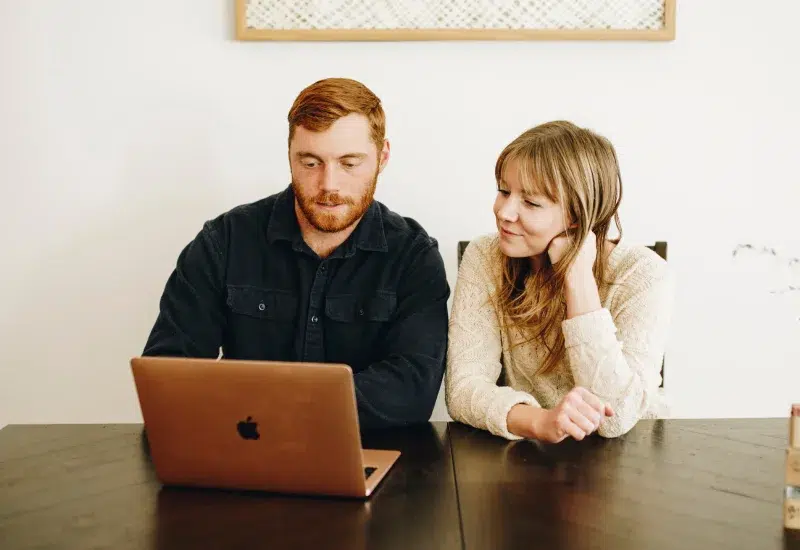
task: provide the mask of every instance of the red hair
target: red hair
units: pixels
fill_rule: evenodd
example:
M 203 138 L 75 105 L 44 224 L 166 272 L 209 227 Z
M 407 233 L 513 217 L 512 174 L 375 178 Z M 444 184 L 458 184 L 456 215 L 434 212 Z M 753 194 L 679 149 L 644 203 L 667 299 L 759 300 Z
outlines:
M 380 99 L 368 88 L 356 80 L 341 78 L 330 78 L 315 82 L 303 90 L 296 98 L 288 114 L 289 130 L 289 143 L 291 143 L 295 129 L 300 126 L 314 132 L 325 131 L 338 119 L 353 113 L 364 115 L 368 120 L 372 139 L 379 151 L 382 149 L 385 136 L 385 116 Z

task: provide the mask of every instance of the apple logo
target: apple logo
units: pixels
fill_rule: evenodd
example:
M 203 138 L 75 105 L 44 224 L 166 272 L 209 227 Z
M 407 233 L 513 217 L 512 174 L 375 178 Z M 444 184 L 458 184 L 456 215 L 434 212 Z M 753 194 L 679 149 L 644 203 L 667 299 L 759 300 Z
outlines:
M 252 417 L 248 416 L 245 420 L 237 422 L 237 430 L 239 434 L 243 439 L 248 440 L 255 440 L 259 439 L 260 435 L 257 428 L 258 426 L 257 422 L 252 421 Z

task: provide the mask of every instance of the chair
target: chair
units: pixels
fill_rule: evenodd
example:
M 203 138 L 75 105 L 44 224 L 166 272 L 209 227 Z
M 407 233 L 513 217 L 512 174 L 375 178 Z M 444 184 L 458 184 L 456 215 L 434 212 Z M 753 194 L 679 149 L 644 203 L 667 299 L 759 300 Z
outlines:
M 666 261 L 667 259 L 667 241 L 657 241 L 652 245 L 647 246 Z M 459 241 L 457 248 L 457 265 L 460 266 L 463 254 L 470 241 Z M 660 373 L 661 377 L 661 382 L 660 387 L 664 387 L 665 362 L 663 359 Z
M 655 252 L 662 258 L 667 261 L 667 242 L 663 241 L 658 241 L 653 245 L 648 245 L 648 247 Z M 464 252 L 470 241 L 459 241 L 457 251 L 458 265 L 460 266 L 461 261 Z

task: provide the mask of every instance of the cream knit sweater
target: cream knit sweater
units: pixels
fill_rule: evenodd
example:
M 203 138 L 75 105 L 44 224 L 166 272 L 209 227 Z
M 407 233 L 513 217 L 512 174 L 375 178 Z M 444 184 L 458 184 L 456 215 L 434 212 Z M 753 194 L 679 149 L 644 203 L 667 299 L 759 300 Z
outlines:
M 555 406 L 576 385 L 583 386 L 613 408 L 615 416 L 604 419 L 598 431 L 603 437 L 616 437 L 629 431 L 639 419 L 661 417 L 668 415 L 669 407 L 660 385 L 660 372 L 672 311 L 674 278 L 665 261 L 647 247 L 629 246 L 622 241 L 609 253 L 607 278 L 617 283 L 598 287 L 603 309 L 562 321 L 566 350 L 565 358 L 549 375 L 536 374 L 547 350 L 535 342 L 510 347 L 521 338 L 517 331 L 507 334 L 501 331 L 493 297 L 500 274 L 502 257 L 497 234 L 481 237 L 471 242 L 464 253 L 456 284 L 450 322 L 445 388 L 448 411 L 453 419 L 512 440 L 521 439 L 507 430 L 507 414 L 514 405 L 524 403 L 549 409 Z M 502 371 L 505 381 L 502 387 L 497 383 Z

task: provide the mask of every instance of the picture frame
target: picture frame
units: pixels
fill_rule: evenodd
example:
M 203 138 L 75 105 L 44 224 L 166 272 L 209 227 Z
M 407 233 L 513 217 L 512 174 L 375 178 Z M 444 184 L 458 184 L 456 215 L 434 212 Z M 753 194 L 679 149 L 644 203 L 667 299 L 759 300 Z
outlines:
M 235 0 L 235 37 L 242 41 L 384 41 L 457 40 L 627 40 L 672 41 L 675 37 L 676 0 L 594 0 L 590 2 L 571 0 Z

